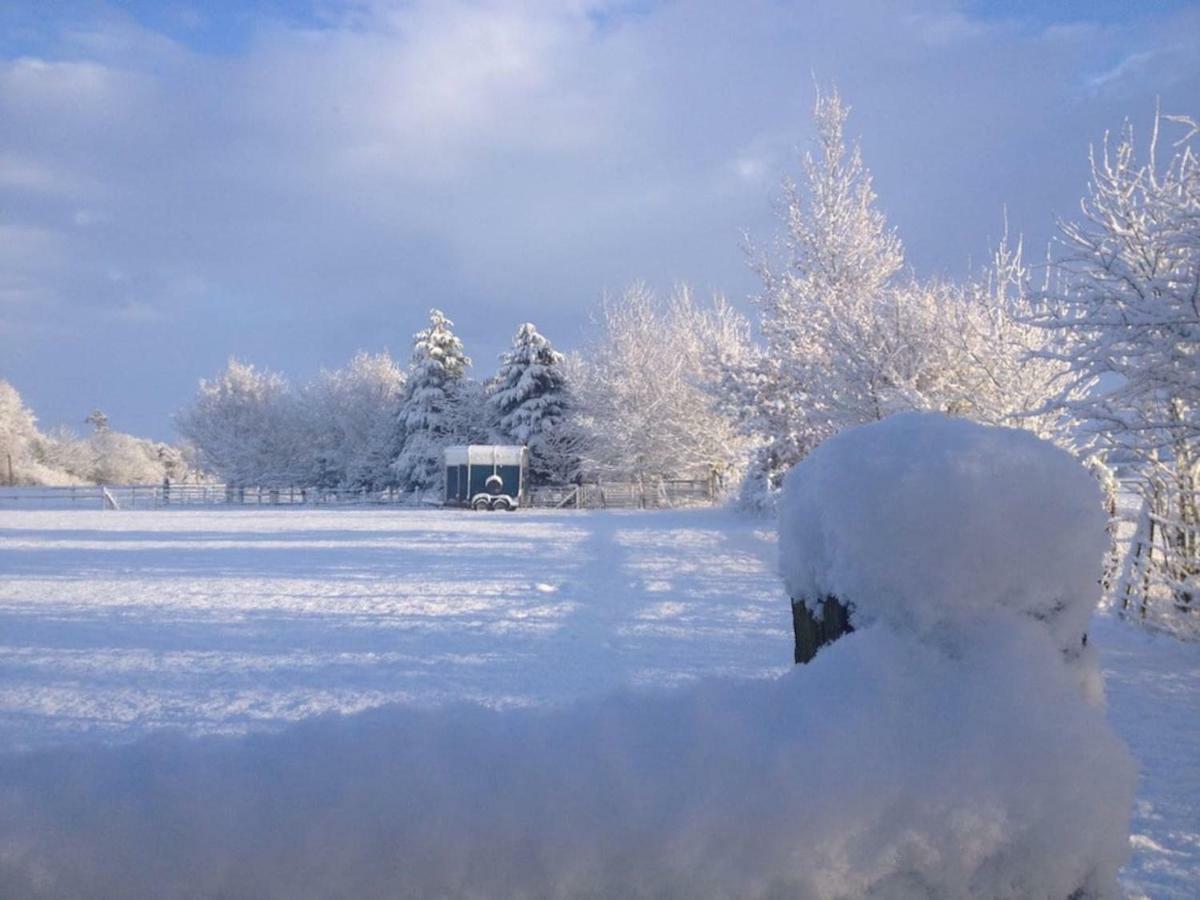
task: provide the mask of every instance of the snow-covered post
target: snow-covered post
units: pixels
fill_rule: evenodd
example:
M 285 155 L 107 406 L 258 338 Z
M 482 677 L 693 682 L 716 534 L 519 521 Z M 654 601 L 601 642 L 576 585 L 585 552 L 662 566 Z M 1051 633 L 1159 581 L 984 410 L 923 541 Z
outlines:
M 1098 483 L 1070 454 L 1025 431 L 976 424 L 931 413 L 906 413 L 840 434 L 824 442 L 787 475 L 780 510 L 780 562 L 793 605 L 798 663 L 812 658 L 821 646 L 880 618 L 910 625 L 952 617 L 957 621 L 1001 607 L 1046 623 L 1064 650 L 1077 650 L 1095 604 L 1107 546 L 1107 517 Z
M 1117 896 L 1116 872 L 1126 858 L 1136 768 L 1103 717 L 1103 689 L 1094 649 L 1083 638 L 1100 596 L 1099 581 L 1109 543 L 1100 485 L 1073 456 L 1026 431 L 987 426 L 932 413 L 907 413 L 845 431 L 820 445 L 786 476 L 780 505 L 779 546 L 781 573 L 797 612 L 797 656 L 803 648 L 813 663 L 793 676 L 813 686 L 813 694 L 838 698 L 822 715 L 835 735 L 860 716 L 878 722 L 889 753 L 887 729 L 941 737 L 931 744 L 948 770 L 966 764 L 974 791 L 981 749 L 1005 745 L 997 767 L 1011 770 L 969 801 L 956 789 L 962 815 L 975 818 L 991 802 L 1002 826 L 1021 837 L 1001 854 L 1004 890 L 946 889 L 945 896 L 992 896 L 1012 891 L 1023 896 L 1090 898 Z M 904 699 L 893 688 L 911 672 L 922 672 L 919 689 Z M 854 632 L 818 654 L 818 648 L 848 630 Z M 896 820 L 912 828 L 917 818 Z M 849 742 L 836 753 L 854 752 Z

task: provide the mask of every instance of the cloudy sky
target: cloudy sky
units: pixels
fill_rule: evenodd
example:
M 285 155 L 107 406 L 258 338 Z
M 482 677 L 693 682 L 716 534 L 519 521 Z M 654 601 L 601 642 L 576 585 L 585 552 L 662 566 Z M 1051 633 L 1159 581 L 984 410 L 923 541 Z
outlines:
M 171 416 L 231 354 L 281 370 L 297 381 L 346 361 L 356 349 L 389 349 L 402 359 L 431 305 L 454 317 L 480 374 L 487 374 L 518 323 L 532 319 L 560 346 L 578 345 L 596 298 L 639 278 L 664 289 L 680 279 L 743 303 L 755 287 L 740 248 L 743 231 L 765 242 L 774 233 L 773 198 L 807 140 L 815 79 L 840 86 L 884 207 L 917 274 L 960 274 L 985 257 L 1004 220 L 1038 246 L 1051 236 L 1055 216 L 1071 216 L 1086 182 L 1087 147 L 1128 118 L 1143 131 L 1159 97 L 1164 111 L 1200 115 L 1200 3 L 1103 0 L 992 2 L 985 0 L 850 0 L 703 2 L 624 0 L 537 2 L 250 0 L 9 1 L 0 10 L 0 376 L 14 383 L 45 424 L 81 424 L 91 407 L 104 408 L 116 428 L 170 438 Z

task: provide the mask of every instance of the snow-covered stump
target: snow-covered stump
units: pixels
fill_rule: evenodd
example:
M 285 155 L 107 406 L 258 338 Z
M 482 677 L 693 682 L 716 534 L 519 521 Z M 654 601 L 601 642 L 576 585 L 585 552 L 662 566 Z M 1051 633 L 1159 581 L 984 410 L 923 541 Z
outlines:
M 1028 779 L 988 784 L 988 771 L 946 813 L 969 818 L 999 802 L 1011 844 L 989 864 L 1010 870 L 981 896 L 1087 897 L 1117 895 L 1116 872 L 1126 857 L 1134 777 L 1129 756 L 1104 720 L 1102 681 L 1084 632 L 1096 605 L 1108 541 L 1103 500 L 1094 478 L 1067 453 L 1023 431 L 979 425 L 934 414 L 911 413 L 848 431 L 823 444 L 787 475 L 780 510 L 780 565 L 793 605 L 797 662 L 840 664 L 831 651 L 814 660 L 819 649 L 856 630 L 861 641 L 901 642 L 912 655 L 944 660 L 960 672 L 961 684 L 929 683 L 930 696 L 954 695 L 968 682 L 978 691 L 971 705 L 997 711 L 997 717 L 964 724 L 960 750 L 941 748 L 950 756 L 967 756 L 982 740 L 1038 749 L 1030 760 L 1045 768 Z M 925 703 L 926 713 L 954 716 L 960 705 Z M 914 714 L 907 726 L 920 731 L 935 725 Z M 1078 876 L 1064 882 L 1062 861 L 1069 858 Z M 1066 724 L 1081 714 L 1091 722 L 1085 729 Z M 834 719 L 863 712 L 844 709 L 830 712 Z

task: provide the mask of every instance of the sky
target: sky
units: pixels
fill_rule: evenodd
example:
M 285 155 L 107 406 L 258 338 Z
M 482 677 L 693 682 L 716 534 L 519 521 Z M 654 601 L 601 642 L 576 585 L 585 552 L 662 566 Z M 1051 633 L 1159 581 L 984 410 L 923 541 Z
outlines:
M 745 236 L 766 247 L 780 230 L 776 214 L 781 178 L 798 175 L 816 84 L 835 84 L 852 108 L 848 131 L 859 139 L 882 207 L 903 241 L 909 266 L 918 276 L 962 276 L 982 263 L 1007 224 L 1041 255 L 1060 218 L 1073 216 L 1087 184 L 1087 149 L 1128 119 L 1145 136 L 1157 101 L 1165 112 L 1200 116 L 1200 2 L 893 0 L 686 2 L 679 0 L 302 1 L 17 0 L 0 7 L 0 376 L 14 384 L 45 426 L 82 427 L 89 410 L 102 408 L 117 429 L 170 440 L 173 416 L 233 356 L 280 371 L 297 383 L 348 361 L 356 350 L 389 350 L 403 361 L 431 306 L 447 311 L 484 378 L 520 323 L 530 321 L 568 350 L 587 340 L 589 312 L 602 296 L 639 279 L 664 292 L 683 280 L 703 294 L 721 292 L 749 313 L 756 280 L 746 263 Z

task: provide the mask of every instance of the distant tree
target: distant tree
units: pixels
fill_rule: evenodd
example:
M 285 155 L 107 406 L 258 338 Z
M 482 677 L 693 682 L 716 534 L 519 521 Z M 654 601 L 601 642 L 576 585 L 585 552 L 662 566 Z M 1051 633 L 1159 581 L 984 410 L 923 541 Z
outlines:
M 392 464 L 392 470 L 399 485 L 411 491 L 430 491 L 441 485 L 443 476 L 442 455 L 444 448 L 462 438 L 465 427 L 462 405 L 466 394 L 466 374 L 471 361 L 464 353 L 461 341 L 452 331 L 453 323 L 440 310 L 432 309 L 429 327 L 415 334 L 412 358 L 397 418 L 400 451 Z
M 33 445 L 38 435 L 35 416 L 24 404 L 17 390 L 8 381 L 0 380 L 0 478 L 6 484 L 16 484 L 28 477 L 26 470 L 32 460 Z
M 166 470 L 159 456 L 158 447 L 154 442 L 137 438 L 131 435 L 111 430 L 106 424 L 103 429 L 99 429 L 86 439 L 91 465 L 86 479 L 98 484 L 148 484 L 161 482 Z
M 39 435 L 35 442 L 35 457 L 45 470 L 58 473 L 57 477 L 43 479 L 43 483 L 86 483 L 92 480 L 94 465 L 94 456 L 92 448 L 87 440 L 81 438 L 71 430 L 65 427 L 58 427 L 45 434 Z
M 107 415 L 102 411 L 98 409 L 93 409 L 85 419 L 85 423 L 92 425 L 94 431 L 99 432 L 108 430 L 109 426 L 109 420 Z
M 371 354 L 359 352 L 346 367 L 332 371 L 322 371 L 316 380 L 304 389 L 301 400 L 307 424 L 305 443 L 306 484 L 319 487 L 378 490 L 393 485 L 391 464 L 398 452 L 395 426 L 405 382 L 405 374 L 388 353 Z
M 299 483 L 303 479 L 302 436 L 299 426 L 301 416 L 294 396 L 283 376 L 231 359 L 223 373 L 212 381 L 202 379 L 198 393 L 191 405 L 178 415 L 176 422 L 179 432 L 195 446 L 204 467 L 233 486 L 285 487 Z
M 502 355 L 500 369 L 487 387 L 487 403 L 497 442 L 528 445 L 530 457 L 530 472 L 533 479 L 544 483 L 554 480 L 556 473 L 548 455 L 552 432 L 564 426 L 570 407 L 570 398 L 563 366 L 564 358 L 536 328 L 531 322 L 520 325 L 509 350 Z
M 714 477 L 740 468 L 746 444 L 714 400 L 709 385 L 719 377 L 715 361 L 749 342 L 744 320 L 719 298 L 708 309 L 696 303 L 687 287 L 678 288 L 667 303 L 659 302 L 647 287 L 635 283 L 619 297 L 606 299 L 598 312 L 598 333 L 584 354 L 575 392 L 579 407 L 573 425 L 585 434 L 577 443 L 587 473 L 612 478 Z

